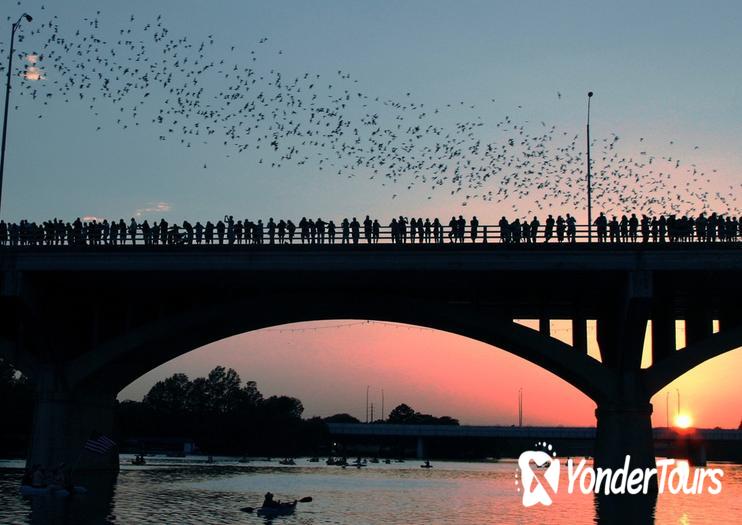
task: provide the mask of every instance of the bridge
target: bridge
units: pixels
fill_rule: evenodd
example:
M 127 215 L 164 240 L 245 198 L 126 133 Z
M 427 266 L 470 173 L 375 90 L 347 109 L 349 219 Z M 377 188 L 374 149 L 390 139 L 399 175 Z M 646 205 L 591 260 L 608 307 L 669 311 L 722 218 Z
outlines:
M 214 341 L 245 332 L 293 322 L 332 319 L 368 319 L 405 323 L 446 331 L 481 341 L 539 365 L 572 385 L 596 402 L 595 462 L 601 466 L 623 466 L 624 454 L 631 454 L 634 466 L 654 466 L 650 397 L 679 376 L 707 360 L 742 346 L 742 318 L 739 301 L 742 284 L 742 252 L 736 244 L 547 244 L 530 245 L 470 244 L 416 245 L 270 246 L 231 247 L 164 246 L 0 247 L 0 353 L 36 384 L 37 403 L 28 462 L 50 465 L 61 462 L 75 464 L 85 441 L 95 432 L 115 436 L 113 409 L 117 393 L 132 381 L 166 361 Z M 550 319 L 571 321 L 572 345 L 550 335 Z M 119 459 L 84 456 L 78 469 L 116 469 Z M 599 360 L 587 354 L 587 320 L 596 320 Z M 652 365 L 640 368 L 645 332 L 651 319 Z M 685 321 L 686 348 L 676 349 L 675 320 Z M 530 329 L 515 320 L 538 319 L 538 329 Z
M 557 451 L 571 455 L 593 455 L 593 445 L 597 434 L 595 427 L 515 426 L 399 424 L 328 423 L 329 432 L 336 440 L 371 441 L 382 442 L 390 438 L 414 440 L 418 459 L 426 458 L 426 442 L 430 440 L 450 440 L 460 444 L 469 441 L 507 443 L 512 446 L 496 448 L 518 455 L 524 450 L 531 448 L 535 442 L 544 441 L 555 445 Z M 662 427 L 653 429 L 653 440 L 659 454 L 688 458 L 696 462 L 705 462 L 707 447 L 711 445 L 713 459 L 742 460 L 742 430 L 716 429 L 679 429 Z

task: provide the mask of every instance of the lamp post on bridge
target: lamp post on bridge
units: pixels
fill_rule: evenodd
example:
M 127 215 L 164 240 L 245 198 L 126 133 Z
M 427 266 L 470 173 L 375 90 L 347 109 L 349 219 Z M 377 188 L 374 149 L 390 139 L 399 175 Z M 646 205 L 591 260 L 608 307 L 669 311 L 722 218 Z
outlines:
M 587 112 L 586 140 L 587 152 L 587 201 L 588 223 L 588 242 L 592 242 L 592 204 L 591 197 L 592 199 L 591 184 L 591 168 L 590 145 L 590 101 L 593 95 L 592 91 L 588 91 Z
M 2 186 L 4 171 L 7 130 L 9 103 L 12 73 L 12 64 L 14 49 L 14 41 L 15 35 L 23 19 L 30 23 L 33 18 L 28 14 L 24 12 L 12 26 L 8 64 L 4 113 L 2 136 L 2 143 L 0 147 L 0 210 L 2 202 Z

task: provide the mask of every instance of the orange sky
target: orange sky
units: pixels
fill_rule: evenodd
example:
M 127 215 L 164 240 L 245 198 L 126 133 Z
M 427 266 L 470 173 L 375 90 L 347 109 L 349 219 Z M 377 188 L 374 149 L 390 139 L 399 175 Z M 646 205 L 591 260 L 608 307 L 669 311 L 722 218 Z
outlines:
M 334 328 L 311 328 L 350 323 L 344 320 L 292 325 L 254 332 L 222 340 L 179 357 L 152 371 L 127 387 L 118 397 L 139 399 L 156 380 L 176 372 L 184 372 L 193 377 L 205 374 L 218 363 L 236 369 L 244 380 L 255 380 L 263 394 L 286 394 L 296 396 L 304 403 L 306 416 L 347 412 L 361 419 L 365 417 L 366 384 L 371 386 L 371 397 L 377 417 L 381 408 L 381 389 L 384 388 L 386 412 L 403 401 L 419 411 L 456 417 L 464 424 L 513 424 L 517 422 L 517 392 L 521 386 L 524 391 L 524 425 L 594 425 L 594 403 L 574 388 L 545 370 L 497 348 L 453 334 L 403 325 L 367 324 Z M 677 380 L 653 398 L 655 426 L 665 426 L 666 392 L 670 392 L 671 419 L 675 415 L 678 387 L 681 395 L 681 411 L 692 415 L 695 427 L 738 427 L 742 414 L 742 387 L 738 376 L 742 366 L 742 353 L 737 349 L 702 365 Z M 552 334 L 569 342 L 571 335 L 561 322 L 552 322 Z M 590 355 L 597 355 L 592 333 Z M 683 343 L 682 330 L 678 330 L 679 344 Z

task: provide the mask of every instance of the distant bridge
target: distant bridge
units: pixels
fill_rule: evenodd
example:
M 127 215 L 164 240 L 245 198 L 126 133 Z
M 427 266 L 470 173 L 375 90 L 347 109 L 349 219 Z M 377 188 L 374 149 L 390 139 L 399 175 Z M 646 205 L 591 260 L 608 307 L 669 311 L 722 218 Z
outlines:
M 582 427 L 498 426 L 444 425 L 384 424 L 341 423 L 328 423 L 330 434 L 334 436 L 384 436 L 407 437 L 482 437 L 552 439 L 596 439 L 596 427 Z M 742 447 L 742 430 L 716 429 L 694 429 L 686 434 L 693 439 L 735 441 L 740 441 Z M 672 428 L 661 427 L 653 429 L 654 440 L 675 440 L 684 433 Z
M 424 458 L 430 442 L 454 442 L 461 445 L 486 442 L 491 445 L 482 450 L 510 453 L 516 456 L 537 442 L 544 441 L 554 445 L 556 450 L 563 455 L 592 455 L 597 434 L 596 427 L 491 426 L 391 424 L 327 423 L 331 437 L 339 441 L 349 440 L 355 443 L 389 443 L 391 437 L 398 442 L 414 443 L 417 457 Z M 681 430 L 673 428 L 662 427 L 653 429 L 653 440 L 657 455 L 688 458 L 693 462 L 703 464 L 709 454 L 712 459 L 742 460 L 742 430 L 718 429 L 695 429 Z

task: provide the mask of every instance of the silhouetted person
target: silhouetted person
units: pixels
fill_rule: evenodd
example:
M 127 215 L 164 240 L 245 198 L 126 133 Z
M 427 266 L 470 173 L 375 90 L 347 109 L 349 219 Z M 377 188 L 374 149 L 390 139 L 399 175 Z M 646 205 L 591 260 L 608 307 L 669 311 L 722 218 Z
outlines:
M 568 242 L 572 243 L 576 242 L 576 219 L 568 213 L 566 217 L 567 229 L 567 236 Z
M 286 232 L 286 221 L 282 219 L 279 221 L 277 225 L 277 231 L 278 241 L 281 245 L 285 244 Z
M 325 237 L 326 223 L 320 218 L 315 221 L 315 225 L 317 237 L 317 242 L 324 245 Z
M 296 229 L 296 225 L 291 220 L 287 220 L 287 228 L 289 244 L 293 244 L 293 240 L 295 235 Z
M 607 238 L 608 221 L 606 217 L 602 211 L 594 222 L 594 226 L 596 226 L 598 242 L 606 242 Z
M 540 224 L 537 217 L 534 216 L 534 217 L 530 224 L 530 230 L 531 241 L 536 244 L 538 236 L 538 231 Z
M 327 224 L 327 228 L 328 238 L 330 244 L 334 244 L 335 243 L 336 235 L 336 226 L 334 222 L 335 221 L 330 220 Z
M 470 234 L 472 242 L 475 243 L 477 239 L 479 231 L 479 222 L 476 216 L 473 216 L 473 217 L 470 222 Z
M 364 235 L 368 244 L 371 244 L 373 235 L 372 226 L 373 228 L 373 223 L 367 214 L 363 222 Z
M 508 220 L 503 215 L 498 224 L 499 228 L 500 240 L 501 242 L 505 243 L 509 242 L 510 232 L 510 227 Z
M 443 243 L 443 226 L 438 218 L 434 218 L 432 226 L 433 226 L 433 236 L 436 243 Z
M 646 215 L 642 215 L 642 218 L 640 224 L 641 227 L 642 243 L 648 243 L 650 235 L 650 220 Z
M 629 241 L 629 221 L 626 215 L 624 214 L 621 219 L 619 225 L 620 223 L 620 229 L 621 241 L 625 243 Z
M 349 243 L 350 235 L 350 223 L 347 218 L 344 218 L 341 224 L 342 236 L 342 244 L 347 244 Z
M 563 242 L 565 237 L 566 223 L 565 219 L 560 215 L 556 218 L 556 233 L 558 242 L 561 243 Z
M 613 217 L 609 224 L 610 238 L 610 242 L 614 243 L 615 242 L 620 242 L 620 225 L 615 215 Z
M 452 216 L 450 221 L 449 222 L 449 230 L 448 234 L 449 242 L 455 242 L 457 235 L 458 222 L 454 216 Z
M 360 224 L 354 216 L 350 224 L 353 244 L 358 244 L 360 237 Z
M 268 222 L 267 225 L 269 241 L 269 244 L 273 245 L 275 243 L 276 231 L 276 225 L 272 217 L 270 217 Z
M 637 242 L 638 238 L 638 234 L 639 220 L 633 212 L 629 221 L 629 236 L 632 242 Z
M 549 214 L 545 222 L 545 230 L 544 232 L 545 242 L 549 242 L 549 241 L 553 236 L 555 221 L 552 215 Z

